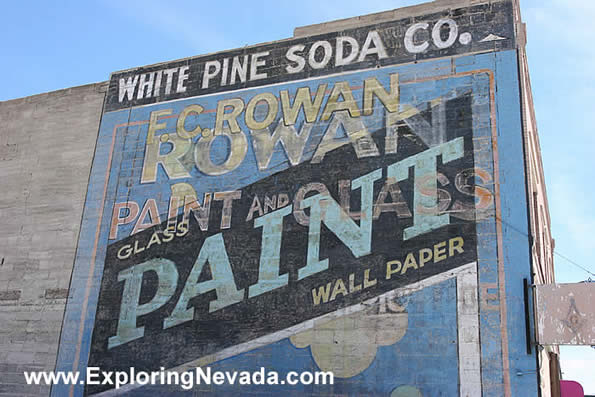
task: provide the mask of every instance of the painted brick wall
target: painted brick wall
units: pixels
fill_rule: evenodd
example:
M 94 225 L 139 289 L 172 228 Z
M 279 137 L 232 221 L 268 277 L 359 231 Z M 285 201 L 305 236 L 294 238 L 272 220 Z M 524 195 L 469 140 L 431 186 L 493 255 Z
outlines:
M 520 396 L 537 394 L 537 375 L 517 376 L 517 372 L 535 370 L 535 354 L 526 352 L 522 279 L 530 276 L 528 240 L 517 235 L 527 229 L 526 199 L 517 53 L 512 3 L 508 1 L 439 3 L 297 30 L 294 39 L 114 73 L 109 83 L 86 86 L 0 104 L 0 172 L 11 188 L 0 194 L 0 257 L 0 317 L 9 327 L 0 329 L 0 395 L 48 394 L 48 387 L 24 387 L 23 369 L 80 370 L 99 365 L 103 370 L 156 370 L 162 367 L 178 371 L 207 365 L 213 370 L 277 370 L 282 377 L 289 371 L 334 371 L 337 379 L 333 386 L 250 385 L 241 389 L 242 395 Z M 119 391 L 131 395 L 237 395 L 238 385 L 199 385 L 188 392 L 172 386 L 134 386 Z M 108 385 L 56 385 L 51 395 L 110 393 Z M 292 113 L 296 99 L 314 101 Z

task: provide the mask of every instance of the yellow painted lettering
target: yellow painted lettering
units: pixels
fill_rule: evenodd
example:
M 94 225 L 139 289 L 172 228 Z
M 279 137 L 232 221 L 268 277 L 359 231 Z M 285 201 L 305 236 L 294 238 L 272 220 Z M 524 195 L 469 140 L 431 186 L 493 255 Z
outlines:
M 360 117 L 360 111 L 357 105 L 348 82 L 337 82 L 334 86 L 332 91 L 328 99 L 320 120 L 327 121 L 335 111 L 343 110 L 347 110 L 351 117 Z M 343 101 L 339 101 L 340 97 L 342 97 Z
M 290 105 L 289 92 L 283 89 L 280 93 L 284 124 L 288 126 L 295 124 L 300 110 L 303 107 L 306 122 L 310 123 L 314 123 L 319 112 L 325 93 L 328 84 L 322 84 L 318 86 L 314 101 L 312 101 L 310 87 L 301 87 L 297 90 L 293 104 L 294 105 Z
M 439 243 L 434 246 L 434 263 L 436 263 L 446 259 L 447 258 L 446 253 L 446 242 L 444 241 Z
M 333 289 L 330 299 L 330 301 L 334 301 L 339 294 L 343 295 L 344 296 L 348 294 L 348 292 L 344 283 L 342 279 L 340 277 L 336 282 Z
M 378 280 L 374 279 L 370 280 L 370 269 L 366 269 L 364 272 L 364 277 L 363 288 L 365 289 L 373 286 L 376 285 L 377 281 Z
M 406 273 L 409 268 L 419 269 L 418 268 L 418 266 L 414 256 L 413 253 L 409 253 L 406 258 L 402 269 L 401 272 L 402 275 Z
M 329 298 L 331 283 L 332 282 L 328 282 L 325 287 L 324 285 L 317 288 L 312 289 L 312 293 L 314 305 L 319 305 L 321 302 L 324 303 L 328 302 Z
M 246 108 L 245 115 L 245 122 L 248 128 L 252 130 L 261 130 L 267 128 L 276 118 L 278 111 L 278 100 L 273 94 L 265 92 L 266 93 L 261 93 L 253 97 L 249 102 Z M 255 118 L 255 113 L 257 104 L 262 101 L 267 103 L 267 113 L 262 121 L 257 121 Z
M 369 78 L 364 81 L 363 108 L 363 115 L 372 115 L 374 108 L 374 96 L 376 96 L 382 103 L 388 112 L 393 113 L 399 111 L 399 77 L 397 73 L 390 74 L 390 92 L 386 91 L 384 88 L 375 77 Z
M 218 102 L 217 106 L 215 127 L 214 134 L 216 135 L 221 134 L 224 129 L 224 122 L 227 121 L 230 129 L 232 133 L 237 133 L 241 131 L 241 130 L 237 121 L 237 118 L 241 113 L 244 109 L 244 104 L 242 100 L 238 98 L 234 98 L 232 99 L 222 100 Z M 226 107 L 232 107 L 232 111 L 226 113 Z
M 449 241 L 449 256 L 453 256 L 455 253 L 455 251 L 459 254 L 463 253 L 464 251 L 463 247 L 464 241 L 462 237 L 454 237 L 456 238 L 451 238 Z
M 428 248 L 424 248 L 419 251 L 419 267 L 424 267 L 425 263 L 428 263 L 432 258 L 432 250 Z
M 396 260 L 391 260 L 393 261 L 388 261 L 386 265 L 386 278 L 387 280 L 391 278 L 393 274 L 401 272 L 402 264 L 400 261 Z M 392 267 L 395 266 L 394 268 Z

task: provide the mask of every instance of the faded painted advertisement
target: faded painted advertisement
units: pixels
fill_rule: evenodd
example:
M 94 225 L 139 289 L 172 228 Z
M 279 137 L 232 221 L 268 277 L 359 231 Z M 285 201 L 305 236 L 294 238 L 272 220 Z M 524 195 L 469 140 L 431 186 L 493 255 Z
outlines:
M 182 371 L 193 366 L 240 370 L 272 368 L 281 372 L 316 368 L 335 372 L 336 384 L 321 389 L 251 386 L 250 393 L 275 394 L 287 389 L 315 395 L 395 395 L 480 395 L 483 380 L 503 375 L 505 340 L 497 331 L 503 322 L 496 246 L 498 199 L 496 127 L 500 117 L 496 111 L 496 65 L 511 71 L 515 66 L 514 53 L 469 55 L 455 58 L 431 59 L 473 51 L 509 49 L 513 42 L 510 3 L 504 2 L 444 14 L 392 22 L 319 37 L 298 39 L 112 75 L 92 173 L 71 292 L 82 300 L 69 304 L 58 367 L 100 367 L 103 371 L 176 369 Z M 173 386 L 130 386 L 117 392 L 148 394 L 171 392 Z M 112 393 L 113 384 L 71 387 L 76 394 Z M 230 393 L 236 385 L 198 385 L 193 391 Z M 491 16 L 480 23 L 469 14 Z

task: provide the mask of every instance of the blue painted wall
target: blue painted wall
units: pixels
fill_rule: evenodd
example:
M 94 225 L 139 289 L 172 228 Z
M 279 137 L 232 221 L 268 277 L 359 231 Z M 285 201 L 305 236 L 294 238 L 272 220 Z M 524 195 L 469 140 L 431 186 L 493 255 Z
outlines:
M 482 170 L 487 177 L 475 177 L 473 182 L 495 196 L 497 184 L 501 195 L 481 211 L 475 213 L 479 341 L 478 346 L 482 392 L 484 396 L 502 396 L 508 386 L 513 396 L 537 395 L 537 375 L 516 376 L 517 371 L 535 370 L 535 355 L 526 353 L 525 326 L 522 280 L 530 277 L 525 187 L 516 52 L 511 50 L 499 52 L 428 61 L 251 89 L 202 98 L 200 103 L 206 109 L 215 109 L 219 100 L 240 97 L 246 100 L 259 93 L 269 92 L 278 97 L 281 90 L 308 86 L 314 92 L 322 81 L 331 86 L 343 80 L 356 87 L 366 78 L 375 77 L 387 88 L 391 73 L 399 73 L 401 110 L 408 104 L 423 110 L 422 115 L 431 126 L 432 101 L 441 97 L 443 101 L 469 98 L 472 115 L 472 147 L 474 167 Z M 89 186 L 76 262 L 62 335 L 57 370 L 83 370 L 88 364 L 107 246 L 130 236 L 134 222 L 118 227 L 118 239 L 109 240 L 113 205 L 118 202 L 135 201 L 141 206 L 150 198 L 156 198 L 162 221 L 166 219 L 171 183 L 186 182 L 193 185 L 201 201 L 204 193 L 241 189 L 291 167 L 283 151 L 278 145 L 266 172 L 258 170 L 251 143 L 241 166 L 222 176 L 206 176 L 193 167 L 190 178 L 173 181 L 167 178 L 161 166 L 155 184 L 138 184 L 143 165 L 150 112 L 162 109 L 173 109 L 174 115 L 196 100 L 191 98 L 165 103 L 106 113 L 103 117 Z M 398 296 L 389 298 L 405 311 L 407 320 L 403 336 L 389 345 L 379 345 L 372 363 L 356 375 L 346 378 L 337 378 L 334 386 L 252 386 L 239 389 L 235 386 L 197 386 L 191 393 L 175 389 L 179 395 L 206 391 L 227 395 L 237 394 L 272 395 L 398 395 L 416 390 L 424 396 L 450 396 L 459 394 L 460 384 L 465 382 L 459 372 L 463 356 L 457 320 L 458 313 L 457 276 L 443 272 L 439 280 L 409 292 L 400 286 Z M 320 370 L 310 347 L 298 348 L 289 338 L 284 337 L 265 346 L 254 348 L 211 363 L 211 370 L 255 370 L 263 367 L 283 373 L 290 371 Z M 330 121 L 318 121 L 307 144 L 302 163 L 310 161 Z M 386 116 L 382 107 L 377 106 L 373 114 L 364 118 L 364 123 L 370 131 L 382 131 Z M 172 387 L 152 387 L 132 389 L 132 395 L 156 395 L 173 392 Z M 229 149 L 221 140 L 214 148 L 214 161 L 224 158 Z M 214 126 L 215 112 L 199 116 L 201 126 Z M 65 395 L 68 386 L 53 387 L 52 395 Z M 175 128 L 176 118 L 164 120 L 167 132 Z M 362 89 L 353 89 L 356 101 L 361 101 Z M 496 204 L 499 200 L 501 221 L 499 227 Z M 74 388 L 76 396 L 83 393 L 83 385 Z M 497 244 L 500 232 L 502 244 L 500 257 Z M 193 120 L 189 119 L 186 129 L 191 129 Z M 242 130 L 248 130 L 240 119 Z

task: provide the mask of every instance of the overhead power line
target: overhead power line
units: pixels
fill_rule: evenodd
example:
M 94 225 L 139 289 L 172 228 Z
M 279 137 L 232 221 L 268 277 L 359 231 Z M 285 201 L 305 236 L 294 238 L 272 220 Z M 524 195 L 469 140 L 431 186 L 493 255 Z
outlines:
M 594 273 L 567 257 L 554 250 L 554 254 L 557 255 L 565 260 L 570 263 L 588 273 L 593 276 L 595 276 L 595 273 Z
M 593 276 L 595 276 L 595 273 L 580 265 L 574 261 L 562 254 L 561 254 L 554 249 L 553 248 L 553 253 L 564 259 L 569 263 L 579 268 L 584 271 Z M 504 224 L 505 224 L 513 230 L 522 235 L 526 237 L 529 237 L 529 235 L 508 222 L 507 222 L 500 218 L 496 217 L 498 219 Z

